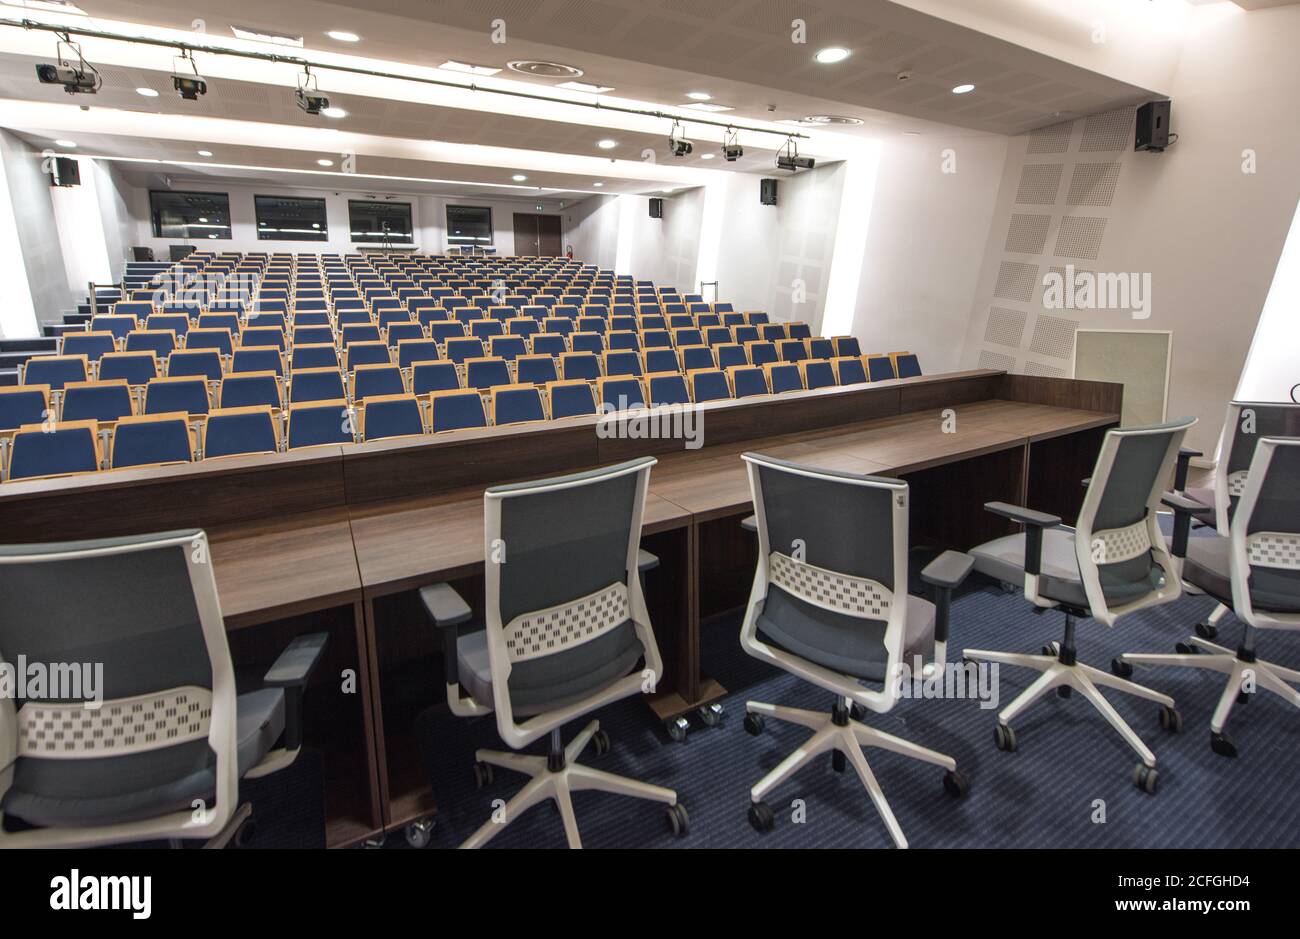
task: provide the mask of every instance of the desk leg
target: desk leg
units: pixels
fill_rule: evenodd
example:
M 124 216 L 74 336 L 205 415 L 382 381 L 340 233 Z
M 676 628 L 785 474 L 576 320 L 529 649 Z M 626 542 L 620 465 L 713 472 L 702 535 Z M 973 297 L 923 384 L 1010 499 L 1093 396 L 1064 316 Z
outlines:
M 373 599 L 366 597 L 361 603 L 362 615 L 359 621 L 363 628 L 357 639 L 363 665 L 362 683 L 367 697 L 368 730 L 371 744 L 370 757 L 373 762 L 371 789 L 374 796 L 379 831 L 385 830 L 391 825 L 390 810 L 390 791 L 380 690 L 379 667 Z

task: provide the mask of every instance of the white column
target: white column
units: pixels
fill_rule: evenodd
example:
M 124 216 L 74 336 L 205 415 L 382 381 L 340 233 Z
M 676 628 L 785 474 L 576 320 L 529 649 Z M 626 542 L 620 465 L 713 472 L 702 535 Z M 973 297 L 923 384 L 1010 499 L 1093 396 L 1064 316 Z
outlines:
M 106 237 L 98 199 L 93 162 L 89 159 L 79 158 L 80 186 L 56 187 L 51 190 L 55 219 L 69 284 L 75 296 L 80 297 L 86 293 L 88 283 L 106 284 L 111 282 L 112 276 Z
M 1300 385 L 1300 365 L 1295 352 L 1300 348 L 1300 201 L 1296 209 L 1251 345 L 1236 394 L 1237 400 L 1286 402 L 1291 400 L 1291 388 Z
M 635 237 L 636 215 L 640 202 L 636 197 L 626 194 L 618 195 L 619 215 L 615 267 L 615 273 L 619 275 L 631 274 L 633 243 Z
M 716 183 L 710 183 L 704 187 L 700 236 L 696 267 L 697 289 L 701 292 L 703 283 L 718 281 L 718 267 L 727 193 L 728 177 Z M 720 295 L 717 299 L 726 299 Z
M 880 155 L 879 141 L 865 141 L 844 162 L 844 178 L 833 250 L 826 292 L 826 299 L 820 333 L 825 336 L 848 335 L 852 330 L 876 184 Z
M 19 338 L 39 336 L 39 331 L 13 205 L 3 159 L 0 157 L 0 337 Z

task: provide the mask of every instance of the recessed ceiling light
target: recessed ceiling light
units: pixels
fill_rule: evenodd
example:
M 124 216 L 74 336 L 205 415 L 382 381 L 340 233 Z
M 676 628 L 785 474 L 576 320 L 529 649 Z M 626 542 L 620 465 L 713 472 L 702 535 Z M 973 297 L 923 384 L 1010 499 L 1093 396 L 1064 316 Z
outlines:
M 610 139 L 602 139 L 596 144 L 599 148 L 608 150 L 617 147 L 617 141 Z
M 715 158 L 715 154 L 711 153 L 702 154 L 701 159 L 710 160 Z
M 333 165 L 333 161 L 329 159 L 322 158 L 317 160 L 318 165 L 324 167 L 328 167 Z
M 516 174 L 511 177 L 516 182 L 523 182 L 527 180 L 527 176 L 522 174 Z
M 196 154 L 202 157 L 210 157 L 213 155 L 211 151 L 205 150 L 199 150 Z
M 323 115 L 330 118 L 339 119 L 346 117 L 348 113 L 346 110 L 340 107 L 331 106 L 326 108 L 321 111 Z
M 502 69 L 494 67 L 471 64 L 453 60 L 448 60 L 437 67 L 441 69 L 461 73 L 488 76 L 498 74 Z
M 360 40 L 360 36 L 350 31 L 332 30 L 325 33 L 329 38 L 341 42 L 354 43 Z
M 604 86 L 590 83 L 575 81 L 566 81 L 556 85 L 557 88 L 593 94 L 604 94 L 616 89 L 612 86 Z
M 595 182 L 591 184 L 595 187 L 602 187 L 604 186 L 603 182 Z
M 692 104 L 681 106 L 686 109 L 708 112 L 721 112 L 734 110 L 734 107 L 711 103 L 692 103 Z
M 857 126 L 865 123 L 860 119 L 851 117 L 836 115 L 813 115 L 804 118 L 802 122 L 817 125 L 844 125 Z
M 843 47 L 837 47 L 833 46 L 819 50 L 815 55 L 815 59 L 818 63 L 825 64 L 830 64 L 837 63 L 846 59 L 851 55 L 850 50 Z
M 952 94 L 965 94 L 974 91 L 976 86 L 974 84 L 964 83 L 965 84 L 960 84 L 952 88 Z
M 197 220 L 201 223 L 206 223 L 208 222 L 208 218 L 206 217 L 201 217 Z
M 698 91 L 695 91 L 687 93 L 687 97 L 697 101 L 706 101 L 711 100 L 712 96 L 708 93 Z
M 559 63 L 533 60 L 519 60 L 506 63 L 510 70 L 537 77 L 570 79 L 580 77 L 585 73 L 580 68 Z
M 74 142 L 69 140 L 62 139 L 54 141 L 57 146 L 68 148 L 74 148 L 78 145 Z
M 151 88 L 141 87 L 136 89 L 137 94 L 146 97 L 154 98 L 159 96 L 159 92 Z

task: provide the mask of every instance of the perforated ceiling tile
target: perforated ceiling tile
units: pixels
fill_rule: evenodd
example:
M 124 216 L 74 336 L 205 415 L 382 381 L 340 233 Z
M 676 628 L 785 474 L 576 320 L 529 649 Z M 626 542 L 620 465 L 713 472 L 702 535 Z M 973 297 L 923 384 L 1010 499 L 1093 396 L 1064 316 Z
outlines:
M 1104 113 L 1091 115 L 1085 119 L 1082 141 L 1079 148 L 1080 152 L 1112 152 L 1127 150 L 1133 139 L 1135 131 L 1135 108 L 1121 108 Z
M 1000 267 L 994 291 L 995 298 L 1024 302 L 1031 302 L 1037 282 L 1038 265 L 1012 261 L 1003 261 Z
M 1014 368 L 1017 360 L 1014 356 L 985 349 L 980 352 L 978 368 L 1001 370 L 1011 372 Z
M 1079 325 L 1078 321 L 1046 314 L 1039 314 L 1035 323 L 1029 349 L 1035 353 L 1068 360 L 1073 354 L 1075 332 Z
M 1062 368 L 1044 364 L 1033 361 L 1029 361 L 1025 363 L 1024 374 L 1036 376 L 1053 377 L 1066 377 L 1066 372 Z
M 1074 167 L 1066 202 L 1073 206 L 1108 206 L 1112 204 L 1118 182 L 1121 164 L 1115 163 L 1077 163 Z
M 1067 216 L 1063 217 L 1058 233 L 1054 252 L 1057 257 L 1068 257 L 1096 259 L 1099 253 L 1107 219 L 1102 217 L 1080 216 Z
M 1044 249 L 1051 220 L 1051 215 L 1013 213 L 1010 218 L 1005 245 L 1005 251 L 1024 254 L 1040 254 Z
M 567 0 L 551 18 L 552 25 L 588 35 L 599 37 L 608 37 L 622 22 L 626 14 L 624 11 L 596 0 Z
M 1019 349 L 1022 340 L 1027 317 L 1027 312 L 997 307 L 992 307 L 990 312 L 984 337 L 984 341 Z
M 1016 202 L 1021 204 L 1036 205 L 1051 205 L 1055 203 L 1063 170 L 1063 163 L 1045 163 L 1039 164 L 1027 163 L 1023 166 L 1017 193 Z
M 1068 121 L 1037 129 L 1030 133 L 1027 148 L 1027 153 L 1034 154 L 1054 154 L 1067 152 L 1073 132 L 1074 122 Z

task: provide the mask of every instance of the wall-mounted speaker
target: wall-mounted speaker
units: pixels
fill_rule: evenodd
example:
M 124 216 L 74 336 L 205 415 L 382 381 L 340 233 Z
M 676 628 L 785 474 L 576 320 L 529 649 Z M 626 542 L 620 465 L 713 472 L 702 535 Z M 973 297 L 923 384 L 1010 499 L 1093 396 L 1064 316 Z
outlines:
M 1161 152 L 1169 145 L 1169 127 L 1171 108 L 1171 100 L 1147 102 L 1136 110 L 1135 150 Z
M 51 185 L 57 187 L 71 187 L 80 185 L 79 163 L 74 159 L 66 157 L 55 157 L 51 167 Z
M 651 198 L 649 201 L 649 217 L 659 219 L 663 218 L 663 206 L 664 200 L 661 198 Z
M 764 178 L 760 180 L 760 200 L 762 205 L 777 205 L 777 190 L 778 180 L 773 178 Z

